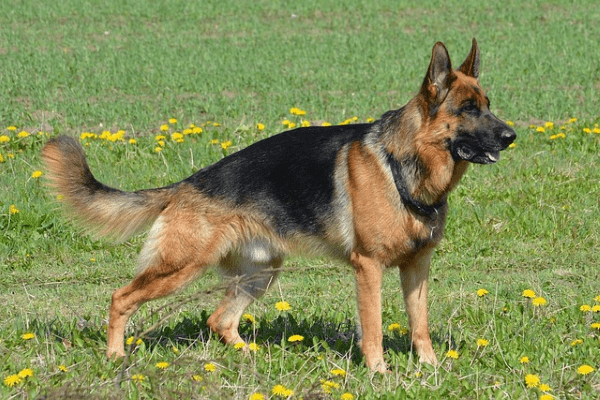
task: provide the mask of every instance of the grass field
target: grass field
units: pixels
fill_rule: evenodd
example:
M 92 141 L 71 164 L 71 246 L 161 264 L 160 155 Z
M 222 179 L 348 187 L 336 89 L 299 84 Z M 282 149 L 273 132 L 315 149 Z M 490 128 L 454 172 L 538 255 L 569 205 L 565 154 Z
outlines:
M 0 2 L 0 304 L 0 398 L 149 398 L 438 399 L 592 399 L 600 397 L 600 125 L 600 62 L 597 55 L 600 32 L 600 9 L 595 1 L 433 1 L 419 7 L 408 1 L 356 1 L 250 2 L 114 1 L 8 1 Z M 420 366 L 411 353 L 397 270 L 385 274 L 383 313 L 386 355 L 391 373 L 370 375 L 356 345 L 354 285 L 351 268 L 325 259 L 291 259 L 271 291 L 248 309 L 240 334 L 258 346 L 249 354 L 221 345 L 205 324 L 223 290 L 219 275 L 211 272 L 179 294 L 143 306 L 128 326 L 131 354 L 122 362 L 109 363 L 104 356 L 110 293 L 132 279 L 144 234 L 119 245 L 92 239 L 63 217 L 46 188 L 39 152 L 48 137 L 66 133 L 80 138 L 97 179 L 125 191 L 173 183 L 259 139 L 302 124 L 362 122 L 406 103 L 420 87 L 435 41 L 444 41 L 457 67 L 469 51 L 472 36 L 480 41 L 483 83 L 497 116 L 513 122 L 519 138 L 494 166 L 472 166 L 451 198 L 446 236 L 433 259 L 430 290 L 430 327 L 441 367 Z M 275 307 L 283 300 L 292 307 L 284 312 Z M 307 112 L 303 117 L 289 112 L 294 106 Z

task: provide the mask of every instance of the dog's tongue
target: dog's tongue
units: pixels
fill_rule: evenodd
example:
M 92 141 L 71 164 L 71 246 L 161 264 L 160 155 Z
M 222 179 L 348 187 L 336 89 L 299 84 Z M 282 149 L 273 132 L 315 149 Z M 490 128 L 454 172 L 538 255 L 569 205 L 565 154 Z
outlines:
M 490 152 L 485 152 L 486 155 L 491 162 L 494 163 L 498 161 L 500 156 L 500 152 L 498 151 L 492 151 Z

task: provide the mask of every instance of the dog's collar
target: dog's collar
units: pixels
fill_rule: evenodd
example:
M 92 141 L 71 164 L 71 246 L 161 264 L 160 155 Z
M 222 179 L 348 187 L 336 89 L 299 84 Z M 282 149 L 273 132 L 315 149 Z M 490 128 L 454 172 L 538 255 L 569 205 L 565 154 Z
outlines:
M 402 173 L 402 167 L 400 162 L 389 152 L 387 155 L 387 162 L 390 167 L 395 184 L 401 199 L 405 206 L 406 206 L 412 211 L 421 216 L 428 218 L 432 220 L 435 219 L 442 209 L 447 204 L 446 199 L 432 205 L 426 204 L 417 200 L 411 195 L 406 182 Z

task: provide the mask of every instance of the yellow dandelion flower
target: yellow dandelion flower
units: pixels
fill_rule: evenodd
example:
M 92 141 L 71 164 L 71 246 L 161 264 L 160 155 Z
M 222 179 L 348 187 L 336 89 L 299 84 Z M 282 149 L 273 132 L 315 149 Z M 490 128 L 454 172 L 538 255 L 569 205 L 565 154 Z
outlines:
M 546 394 L 542 394 L 539 398 L 539 400 L 554 400 L 554 397 L 552 395 Z
M 579 310 L 583 312 L 590 312 L 591 310 L 591 306 L 586 304 L 580 306 Z
M 256 393 L 251 394 L 249 398 L 249 400 L 263 400 L 265 399 L 264 395 L 258 392 L 254 392 Z
M 201 375 L 195 374 L 196 375 L 192 375 L 192 379 L 196 382 L 199 382 L 203 380 L 203 377 Z
M 290 126 L 288 125 L 292 122 L 287 119 L 286 118 L 283 122 L 282 120 L 282 125 L 287 126 L 285 127 Z
M 542 297 L 537 297 L 532 300 L 532 305 L 538 307 L 542 306 L 547 304 L 547 300 Z
M 521 364 L 526 364 L 530 362 L 529 358 L 526 356 L 524 356 L 519 359 L 519 360 Z
M 571 346 L 575 346 L 583 343 L 583 340 L 581 339 L 576 339 L 571 342 Z
M 255 322 L 255 318 L 252 314 L 246 313 L 242 315 L 242 320 L 243 320 L 250 323 L 254 324 Z
M 575 117 L 571 118 L 570 118 L 568 122 L 571 123 L 573 123 L 577 121 L 577 118 Z
M 17 129 L 17 127 L 15 126 L 8 126 L 6 129 L 10 131 L 16 131 Z
M 92 138 L 97 138 L 97 135 L 93 133 L 87 132 L 82 132 L 80 135 L 80 139 L 83 140 L 89 139 Z
M 324 122 L 323 121 L 322 126 L 326 127 L 331 126 L 333 125 L 329 122 Z
M 192 133 L 195 134 L 199 134 L 203 132 L 203 129 L 200 127 L 196 127 L 192 128 Z
M 168 368 L 170 364 L 167 362 L 163 361 L 155 364 L 155 366 L 156 368 L 164 370 Z
M 544 133 L 546 129 L 543 127 L 540 126 L 536 128 L 536 132 L 543 133 Z
M 135 374 L 131 376 L 132 381 L 137 382 L 143 382 L 146 378 L 146 376 L 142 374 Z
M 243 342 L 239 342 L 233 345 L 234 349 L 238 350 L 242 349 L 247 345 Z
M 293 335 L 287 339 L 289 340 L 287 341 L 292 342 L 300 342 L 304 340 L 304 337 L 300 335 Z
M 169 126 L 166 124 L 164 124 L 160 126 L 159 130 L 164 132 L 169 130 Z
M 554 129 L 554 123 L 552 122 L 546 122 L 544 125 L 544 127 L 551 130 L 552 129 Z
M 171 135 L 171 139 L 176 142 L 180 143 L 184 141 L 184 136 L 180 132 L 176 132 Z
M 306 120 L 302 120 L 301 125 L 303 127 L 309 127 L 311 126 L 310 122 Z
M 538 389 L 544 392 L 552 391 L 552 389 L 549 385 L 545 384 L 540 384 L 538 387 Z
M 65 365 L 61 364 L 60 366 L 59 364 L 57 368 L 62 372 L 68 372 L 68 368 Z
M 213 122 L 212 125 L 216 127 L 220 127 L 221 125 L 221 124 L 217 122 Z
M 221 142 L 217 139 L 212 139 L 210 142 L 210 144 L 215 145 L 220 143 Z
M 126 340 L 126 344 L 129 345 L 131 345 L 133 343 L 134 337 L 132 336 Z M 139 346 L 140 345 L 144 342 L 143 341 L 141 338 L 138 338 L 135 344 Z
M 232 145 L 232 141 L 224 141 L 226 142 L 221 142 L 221 148 L 224 150 L 226 150 Z
M 37 336 L 33 333 L 25 333 L 20 337 L 24 340 L 30 340 L 36 337 Z
M 398 323 L 393 323 L 389 325 L 388 326 L 387 330 L 391 332 L 396 331 L 400 331 L 401 329 L 401 325 Z
M 175 124 L 179 121 L 178 120 L 174 118 L 171 118 L 167 121 L 171 124 Z
M 582 375 L 586 375 L 594 371 L 594 368 L 589 365 L 585 364 L 580 366 L 577 368 L 577 374 Z
M 13 204 L 11 204 L 9 208 L 9 213 L 13 215 L 19 213 L 19 211 L 17 207 Z
M 594 301 L 598 302 L 599 304 L 600 302 L 600 295 L 599 295 L 595 297 L 594 296 Z
M 346 392 L 342 394 L 340 398 L 342 400 L 354 400 L 355 396 L 348 392 Z
M 527 374 L 525 377 L 525 381 L 527 388 L 531 388 L 538 387 L 540 383 L 540 377 L 534 374 Z
M 132 138 L 130 139 L 129 139 L 128 143 L 131 144 L 135 144 L 137 143 L 136 139 Z
M 166 138 L 166 136 L 164 135 L 156 135 L 155 137 L 155 141 L 159 142 L 165 140 Z
M 18 376 L 23 379 L 33 376 L 33 370 L 29 368 L 25 368 L 18 373 Z
M 298 108 L 296 107 L 294 107 L 290 109 L 290 113 L 294 115 L 301 116 L 302 116 L 306 115 L 306 111 Z
M 600 128 L 595 128 L 591 131 L 596 134 L 600 134 Z
M 272 394 L 276 396 L 285 398 L 289 397 L 294 394 L 293 390 L 287 388 L 283 385 L 275 385 L 272 390 Z
M 522 296 L 528 298 L 534 298 L 536 295 L 534 291 L 529 289 L 527 289 L 523 291 Z
M 3 163 L 5 161 L 4 158 L 0 152 L 0 163 Z
M 512 127 L 516 124 L 512 121 L 510 120 L 509 119 L 508 121 L 507 119 L 506 124 Z
M 374 118 L 370 117 L 366 119 L 366 122 L 368 123 L 372 123 L 376 120 Z
M 33 172 L 31 176 L 35 179 L 36 178 L 38 178 L 42 176 L 43 174 L 43 172 L 39 170 L 37 170 Z
M 292 129 L 296 127 L 297 125 L 296 123 L 292 122 L 290 122 L 288 126 L 289 129 Z
M 16 375 L 11 375 L 6 377 L 4 380 L 4 385 L 8 387 L 13 387 L 18 384 L 22 382 L 22 380 L 19 376 L 15 374 Z
M 156 146 L 154 150 L 156 153 L 160 153 L 163 149 L 162 147 L 158 146 L 157 147 Z
M 257 130 L 261 131 L 265 129 L 265 125 L 261 123 L 257 123 L 256 126 Z
M 191 128 L 187 128 L 182 131 L 182 133 L 185 135 L 189 135 L 193 133 L 193 129 Z
M 0 135 L 0 143 L 10 142 L 8 141 L 10 141 L 10 137 L 6 135 Z
M 454 359 L 458 359 L 459 357 L 459 353 L 455 350 L 450 349 L 446 354 L 447 357 Z
M 583 132 L 589 134 L 591 133 L 591 129 L 586 127 L 587 128 L 583 128 Z
M 216 366 L 214 364 L 210 363 L 206 363 L 204 366 L 204 370 L 207 372 L 212 372 L 216 371 Z
M 260 350 L 260 346 L 253 342 L 248 345 L 248 349 L 255 352 Z
M 476 340 L 477 347 L 486 347 L 489 343 L 489 341 L 485 339 L 481 338 L 480 338 Z
M 480 289 L 478 289 L 476 293 L 477 293 L 477 296 L 482 297 L 488 294 L 489 293 L 486 289 L 482 288 Z
M 332 375 L 337 376 L 345 377 L 346 375 L 346 371 L 342 369 L 336 368 L 337 369 L 332 369 L 330 372 Z
M 17 134 L 18 139 L 19 138 L 24 138 L 29 136 L 30 134 L 30 133 L 26 131 L 22 131 Z
M 590 324 L 591 328 L 595 329 L 599 329 L 600 331 L 600 322 L 594 322 L 596 323 L 592 323 L 591 326 Z
M 280 301 L 275 304 L 275 308 L 280 311 L 287 311 L 291 309 L 291 308 L 290 304 L 286 301 Z
M 600 312 L 600 305 L 594 305 L 591 309 L 592 312 L 596 313 Z
M 105 139 L 111 142 L 122 141 L 124 141 L 123 136 L 124 138 L 125 131 L 121 130 L 119 130 L 119 131 L 113 134 L 111 134 Z
M 326 380 L 321 380 L 321 386 L 324 392 L 329 394 L 332 393 L 332 389 L 339 389 L 340 385 L 337 383 L 332 381 Z

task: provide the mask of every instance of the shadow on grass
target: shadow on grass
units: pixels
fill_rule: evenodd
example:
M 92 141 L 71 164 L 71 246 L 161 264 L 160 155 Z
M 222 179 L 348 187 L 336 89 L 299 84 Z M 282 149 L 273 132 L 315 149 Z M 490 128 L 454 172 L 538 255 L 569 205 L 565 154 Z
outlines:
M 255 342 L 260 345 L 268 345 L 281 346 L 291 335 L 300 335 L 304 337 L 302 342 L 306 346 L 312 347 L 317 351 L 333 351 L 351 358 L 353 363 L 359 365 L 363 363 L 362 356 L 358 343 L 359 339 L 356 325 L 354 321 L 349 319 L 341 322 L 334 322 L 322 318 L 298 320 L 291 315 L 283 314 L 272 320 L 262 320 L 255 323 L 244 321 L 240 322 L 239 333 L 246 342 Z M 210 314 L 204 310 L 199 316 L 186 316 L 173 326 L 161 327 L 150 333 L 145 340 L 146 345 L 150 348 L 161 346 L 168 348 L 172 343 L 195 347 L 208 343 L 209 338 L 216 339 L 216 334 L 212 333 L 207 323 Z M 411 345 L 408 333 L 402 335 L 393 333 L 384 337 L 384 351 L 407 354 L 411 351 Z

